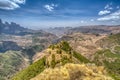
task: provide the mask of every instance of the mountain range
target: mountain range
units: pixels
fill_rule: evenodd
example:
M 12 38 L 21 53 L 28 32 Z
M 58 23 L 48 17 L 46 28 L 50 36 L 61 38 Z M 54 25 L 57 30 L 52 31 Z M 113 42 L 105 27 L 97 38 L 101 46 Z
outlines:
M 45 30 L 47 29 L 39 30 L 33 30 L 22 27 L 14 22 L 10 23 L 7 22 L 3 23 L 1 19 L 0 22 L 0 73 L 0 80 L 120 80 L 120 30 L 120 26 L 118 25 L 114 26 L 100 25 L 93 26 L 71 27 L 52 28 Z

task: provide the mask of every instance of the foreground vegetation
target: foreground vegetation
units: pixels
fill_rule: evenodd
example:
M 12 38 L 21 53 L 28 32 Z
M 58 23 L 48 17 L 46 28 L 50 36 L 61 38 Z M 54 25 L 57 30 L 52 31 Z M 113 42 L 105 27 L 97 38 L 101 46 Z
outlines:
M 50 68 L 45 70 L 40 74 L 36 76 L 37 77 L 30 79 L 33 80 L 113 80 L 112 78 L 108 76 L 105 69 L 103 68 L 105 67 L 97 66 L 96 66 L 92 64 L 67 64 L 61 67 L 52 69 Z
M 89 63 L 90 61 L 88 60 L 80 54 L 75 52 L 75 51 L 72 50 L 72 49 L 66 41 L 63 41 L 57 44 L 53 45 L 52 45 L 45 51 L 47 52 L 43 54 L 47 54 L 47 56 L 45 56 L 34 63 L 30 66 L 24 70 L 15 75 L 12 79 L 13 80 L 29 80 L 34 77 L 41 73 L 44 69 L 49 68 L 53 68 L 65 65 L 67 63 Z

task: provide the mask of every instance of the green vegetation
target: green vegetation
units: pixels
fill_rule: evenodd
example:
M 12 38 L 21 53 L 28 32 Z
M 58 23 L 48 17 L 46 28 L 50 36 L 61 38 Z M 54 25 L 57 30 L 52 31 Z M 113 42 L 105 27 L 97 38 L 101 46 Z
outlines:
M 72 63 L 73 61 L 69 58 L 67 56 L 63 56 L 61 60 L 62 65 L 65 65 L 67 63 Z
M 86 64 L 77 64 L 67 63 L 69 64 L 65 64 L 65 65 L 58 68 L 51 69 L 49 68 L 50 69 L 45 69 L 42 73 L 31 79 L 32 80 L 113 80 L 112 78 L 108 76 L 105 69 L 103 68 L 105 67 L 93 65 L 89 66 Z
M 109 40 L 114 41 L 114 43 L 116 43 L 120 44 L 120 33 L 116 34 L 114 34 L 109 36 Z
M 23 58 L 22 53 L 19 51 L 8 51 L 5 53 L 1 53 L 0 56 L 0 80 L 4 80 L 9 79 L 12 75 L 16 73 L 16 71 L 20 71 L 19 70 L 20 65 L 24 62 L 25 63 L 24 59 Z
M 96 42 L 96 45 L 97 43 L 100 47 L 105 48 L 109 48 L 109 49 L 113 47 L 113 46 L 120 45 L 120 33 L 118 34 L 109 35 L 109 36 L 102 39 Z
M 55 59 L 55 55 L 53 53 L 52 56 L 51 67 L 54 68 L 56 64 Z
M 114 51 L 115 49 L 115 52 L 120 54 L 120 46 L 115 46 Z
M 62 41 L 60 46 L 62 50 L 67 51 L 71 51 L 72 48 L 70 47 L 68 42 L 64 41 Z
M 81 62 L 85 63 L 89 63 L 90 61 L 80 54 L 74 51 L 73 54 L 73 56 L 79 60 Z
M 20 51 L 8 51 L 4 53 L 0 53 L 0 80 L 7 80 L 8 79 L 9 80 L 11 77 L 12 76 L 17 72 L 22 69 L 26 67 L 30 64 L 32 63 L 32 58 L 35 53 L 40 51 L 43 50 L 44 46 L 42 45 L 34 45 L 36 46 L 32 46 L 27 48 Z
M 119 80 L 120 78 L 120 54 L 116 54 L 112 53 L 109 49 L 105 49 L 107 50 L 98 51 L 95 56 L 94 58 L 94 62 L 98 65 L 100 65 L 105 66 L 105 67 L 108 71 L 112 77 L 113 77 L 117 80 Z
M 46 66 L 45 61 L 46 63 L 46 59 L 44 56 L 43 58 L 34 63 L 24 70 L 15 75 L 12 79 L 13 80 L 29 80 L 34 77 L 40 73 L 45 69 L 45 64 Z
M 30 66 L 24 70 L 20 72 L 11 79 L 14 80 L 29 80 L 37 75 L 43 71 L 44 69 L 49 68 L 56 68 L 54 67 L 65 65 L 67 63 L 82 63 L 80 62 L 85 63 L 91 62 L 84 57 L 78 53 L 77 53 L 74 51 L 72 49 L 66 41 L 61 41 L 60 43 L 53 45 L 50 46 L 48 50 L 48 53 L 44 53 L 49 55 L 47 55 L 47 56 L 34 63 Z M 78 62 L 75 61 L 78 60 Z
M 34 45 L 36 46 L 32 46 L 22 50 L 23 53 L 29 56 L 30 61 L 31 59 L 30 63 L 32 63 L 32 57 L 38 52 L 42 51 L 44 48 L 44 46 L 42 45 Z

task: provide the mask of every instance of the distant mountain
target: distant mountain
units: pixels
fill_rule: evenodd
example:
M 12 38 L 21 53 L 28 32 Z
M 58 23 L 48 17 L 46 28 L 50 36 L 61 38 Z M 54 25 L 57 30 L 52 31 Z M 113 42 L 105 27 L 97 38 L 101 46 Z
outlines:
M 67 34 L 70 29 L 72 29 L 72 27 L 57 27 L 53 28 L 43 29 L 44 31 L 54 34 L 59 37 L 61 37 L 66 34 Z
M 108 25 L 95 25 L 93 26 L 82 26 L 74 28 L 69 29 L 69 33 L 81 32 L 82 33 L 87 33 L 100 34 L 111 34 L 112 33 L 113 34 L 120 33 L 120 25 L 110 25 L 112 26 Z
M 120 25 L 92 25 L 94 26 L 90 25 L 92 26 L 86 26 L 72 27 L 57 27 L 53 28 L 43 29 L 44 30 L 47 32 L 57 35 L 58 37 L 62 37 L 64 35 L 78 32 L 85 33 L 99 34 L 113 34 L 120 33 Z
M 17 35 L 21 35 L 30 34 L 31 32 L 30 33 L 31 30 L 23 27 L 18 24 L 17 24 L 13 22 L 10 23 L 6 22 L 4 24 L 0 18 L 0 34 L 4 34 Z

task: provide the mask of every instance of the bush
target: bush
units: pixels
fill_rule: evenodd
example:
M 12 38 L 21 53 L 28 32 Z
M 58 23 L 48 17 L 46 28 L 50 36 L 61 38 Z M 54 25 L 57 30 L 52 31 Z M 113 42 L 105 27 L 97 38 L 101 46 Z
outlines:
M 74 51 L 73 54 L 73 56 L 79 60 L 81 62 L 85 63 L 89 63 L 90 61 L 80 54 Z

